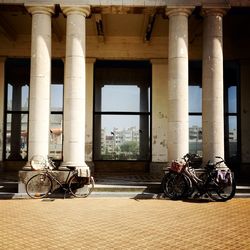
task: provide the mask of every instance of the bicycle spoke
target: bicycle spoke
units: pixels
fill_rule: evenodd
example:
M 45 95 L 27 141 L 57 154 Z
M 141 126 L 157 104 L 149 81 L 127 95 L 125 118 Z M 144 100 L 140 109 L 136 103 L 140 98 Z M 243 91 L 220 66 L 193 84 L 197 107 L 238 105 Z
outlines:
M 181 199 L 185 197 L 186 197 L 187 191 L 189 190 L 189 186 L 187 181 L 184 175 L 180 174 L 171 173 L 165 181 L 164 187 L 164 191 L 166 195 L 167 196 L 171 199 Z
M 69 181 L 69 190 L 73 196 L 80 198 L 84 198 L 88 196 L 92 191 L 94 187 L 94 180 L 92 176 L 90 179 L 90 184 L 86 183 L 87 179 L 87 178 L 82 177 L 78 177 L 76 173 L 75 175 L 72 176 Z
M 45 197 L 49 194 L 52 189 L 52 182 L 50 178 L 44 174 L 38 174 L 30 178 L 26 185 L 26 191 L 28 195 L 32 198 L 41 198 Z
M 226 201 L 234 197 L 236 189 L 235 181 L 233 179 L 232 183 L 228 184 L 222 183 L 217 183 L 214 179 L 212 183 L 211 182 L 208 191 L 209 192 L 207 192 L 211 199 L 212 199 L 215 201 Z

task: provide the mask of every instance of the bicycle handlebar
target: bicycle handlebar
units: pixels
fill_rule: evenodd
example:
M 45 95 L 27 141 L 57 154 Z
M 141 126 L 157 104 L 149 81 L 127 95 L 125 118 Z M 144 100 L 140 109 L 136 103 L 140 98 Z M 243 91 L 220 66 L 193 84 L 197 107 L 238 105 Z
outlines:
M 215 156 L 215 158 L 220 159 L 222 159 L 214 164 L 216 165 L 220 164 L 226 161 L 221 157 L 219 156 Z
M 191 162 L 195 157 L 201 157 L 197 154 L 192 154 L 186 153 L 188 154 L 184 155 L 183 160 L 184 158 L 185 163 Z M 221 157 L 219 156 L 215 156 L 215 158 L 220 159 L 222 159 L 214 164 L 216 165 L 220 164 L 226 161 Z
M 201 157 L 197 154 L 191 154 L 187 153 L 186 156 L 185 154 L 183 158 L 186 163 L 189 162 L 196 157 Z
M 224 161 L 224 159 L 223 158 L 219 156 L 215 156 L 215 158 L 220 159 Z

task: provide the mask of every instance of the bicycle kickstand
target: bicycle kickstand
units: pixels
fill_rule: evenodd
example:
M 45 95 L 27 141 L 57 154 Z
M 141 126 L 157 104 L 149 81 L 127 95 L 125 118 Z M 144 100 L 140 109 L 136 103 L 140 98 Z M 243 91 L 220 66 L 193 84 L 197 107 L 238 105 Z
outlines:
M 64 200 L 66 197 L 66 193 L 69 191 L 65 189 L 64 192 Z

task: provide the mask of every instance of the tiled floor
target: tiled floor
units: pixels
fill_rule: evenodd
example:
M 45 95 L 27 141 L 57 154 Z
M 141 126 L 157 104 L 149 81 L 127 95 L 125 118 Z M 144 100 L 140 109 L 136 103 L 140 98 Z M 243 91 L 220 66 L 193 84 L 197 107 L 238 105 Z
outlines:
M 0 240 L 0 250 L 31 249 L 86 249 L 90 250 L 95 249 L 163 249 L 180 250 L 184 249 L 193 250 L 197 249 L 222 250 L 250 250 L 250 199 L 234 199 L 224 203 L 194 201 L 192 202 L 174 201 L 159 199 L 142 200 L 123 198 L 89 198 L 83 199 L 13 200 L 0 200 L 0 223 L 1 227 Z

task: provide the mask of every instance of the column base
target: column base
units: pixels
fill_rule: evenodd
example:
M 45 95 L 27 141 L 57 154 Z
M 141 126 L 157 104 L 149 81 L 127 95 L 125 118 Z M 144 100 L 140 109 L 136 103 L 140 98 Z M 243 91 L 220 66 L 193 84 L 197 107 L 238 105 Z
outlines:
M 89 168 L 91 173 L 94 173 L 94 164 L 91 160 L 91 162 L 85 162 L 82 164 L 71 162 L 62 162 L 58 169 L 61 170 L 69 170 L 71 168 L 84 167 Z

